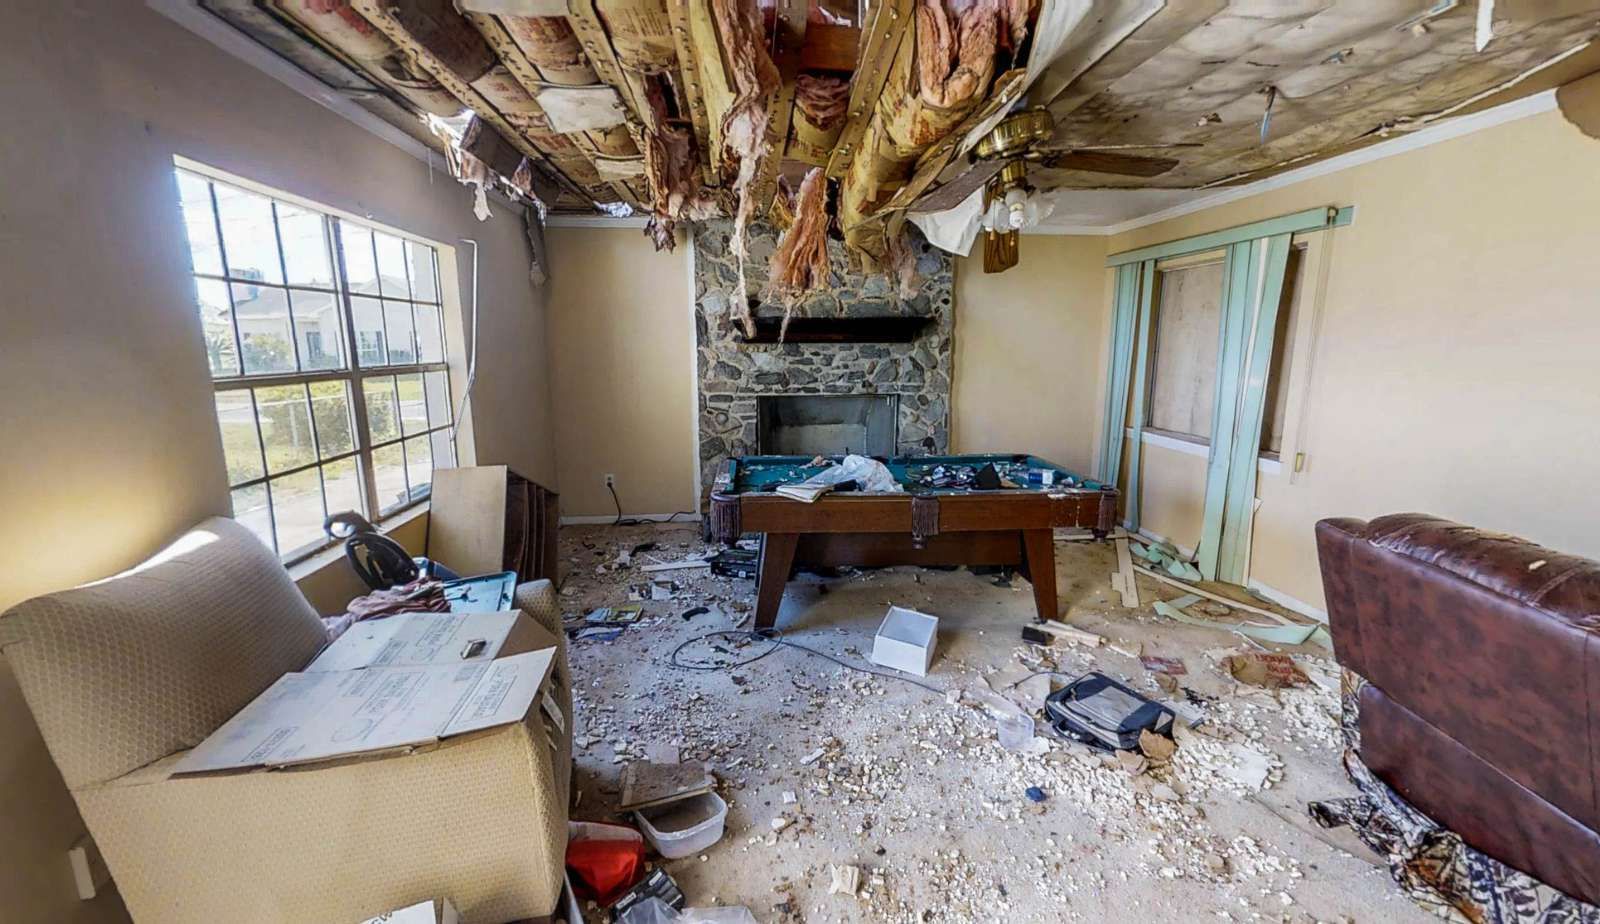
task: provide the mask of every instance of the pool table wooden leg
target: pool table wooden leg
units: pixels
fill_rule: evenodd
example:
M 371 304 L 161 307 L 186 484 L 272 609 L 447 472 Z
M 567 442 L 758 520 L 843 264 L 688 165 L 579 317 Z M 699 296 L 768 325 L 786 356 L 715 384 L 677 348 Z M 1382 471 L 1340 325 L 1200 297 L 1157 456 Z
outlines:
M 1033 589 L 1037 618 L 1041 620 L 1053 620 L 1058 616 L 1053 529 L 1030 529 L 1021 531 L 1028 574 Z
M 772 628 L 775 624 L 784 591 L 791 573 L 799 535 L 795 533 L 768 533 L 763 535 L 760 548 L 755 625 L 757 629 Z

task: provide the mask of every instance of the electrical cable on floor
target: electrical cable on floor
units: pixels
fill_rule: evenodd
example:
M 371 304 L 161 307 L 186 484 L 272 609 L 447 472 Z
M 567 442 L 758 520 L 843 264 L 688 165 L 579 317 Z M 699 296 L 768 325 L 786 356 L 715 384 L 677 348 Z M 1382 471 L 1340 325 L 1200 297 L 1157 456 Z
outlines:
M 819 657 L 850 670 L 882 678 L 904 682 L 941 696 L 946 695 L 944 690 L 910 677 L 876 670 L 849 663 L 832 655 L 786 639 L 781 630 L 773 628 L 752 630 L 718 630 L 688 639 L 675 647 L 669 656 L 671 666 L 686 670 L 705 671 L 717 671 L 732 670 L 752 664 L 765 658 L 784 647 L 792 648 Z M 679 660 L 679 655 L 687 646 L 715 638 L 732 638 L 770 643 L 770 647 L 753 656 L 739 661 L 715 663 L 690 663 Z
M 633 517 L 624 519 L 619 497 L 613 484 L 606 484 L 613 498 L 616 511 L 616 517 L 612 526 L 634 526 L 658 523 L 670 523 L 680 516 L 690 516 L 694 515 L 692 511 L 678 511 L 664 518 L 658 519 Z
M 1039 676 L 1056 676 L 1072 678 L 1076 678 L 1081 675 L 1066 672 L 1047 670 L 1035 671 L 1020 679 L 1010 684 L 1006 689 L 1014 689 L 1027 681 Z

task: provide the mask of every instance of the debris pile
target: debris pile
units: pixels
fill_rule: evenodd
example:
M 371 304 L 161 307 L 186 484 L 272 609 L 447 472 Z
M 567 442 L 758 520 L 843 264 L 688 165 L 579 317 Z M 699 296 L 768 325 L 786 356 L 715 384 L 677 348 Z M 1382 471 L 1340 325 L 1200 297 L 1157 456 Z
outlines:
M 1139 653 L 1136 658 L 1105 645 L 1015 645 L 1015 627 L 960 653 L 947 649 L 928 678 L 947 691 L 943 697 L 787 649 L 731 670 L 682 671 L 667 666 L 672 648 L 692 641 L 694 659 L 736 665 L 769 646 L 728 638 L 695 640 L 744 619 L 753 582 L 694 566 L 653 573 L 645 569 L 703 560 L 713 551 L 688 530 L 566 531 L 568 579 L 562 598 L 574 623 L 596 608 L 623 606 L 630 589 L 669 578 L 677 586 L 664 601 L 644 597 L 640 620 L 615 640 L 573 642 L 581 817 L 599 817 L 620 802 L 619 768 L 665 746 L 710 766 L 729 809 L 722 843 L 668 867 L 694 905 L 745 904 L 764 921 L 956 922 L 978 920 L 1104 920 L 1107 896 L 1124 894 L 1138 882 L 1205 884 L 1207 900 L 1233 918 L 1279 920 L 1301 913 L 1302 863 L 1280 846 L 1283 822 L 1255 806 L 1309 753 L 1337 774 L 1337 671 L 1326 658 L 1296 654 L 1291 661 L 1309 682 L 1274 690 L 1252 686 L 1228 671 L 1226 659 L 1260 651 L 1253 647 L 1202 650 L 1131 638 L 1172 624 L 1130 614 L 1093 632 Z M 1176 723 L 1171 738 L 1146 734 L 1133 751 L 1109 752 L 1050 737 L 1042 719 L 1032 749 L 1002 748 L 987 702 L 997 697 L 1037 716 L 1042 695 L 1089 670 L 1101 670 L 1180 708 L 1197 724 Z M 791 600 L 879 609 L 891 591 L 897 603 L 928 605 L 955 582 L 967 582 L 991 596 L 990 577 L 961 573 L 844 570 L 835 578 L 792 582 Z M 845 663 L 867 666 L 861 627 L 808 629 L 803 643 Z M 1240 829 L 1241 809 L 1265 821 Z

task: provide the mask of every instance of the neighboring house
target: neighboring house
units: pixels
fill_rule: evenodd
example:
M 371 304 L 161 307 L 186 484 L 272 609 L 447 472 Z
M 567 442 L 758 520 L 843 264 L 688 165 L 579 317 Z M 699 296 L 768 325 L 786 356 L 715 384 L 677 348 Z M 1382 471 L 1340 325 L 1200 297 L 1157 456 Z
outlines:
M 233 284 L 233 308 L 238 326 L 240 345 L 248 359 L 254 351 L 258 359 L 245 365 L 255 370 L 285 364 L 292 367 L 295 358 L 288 352 L 290 341 L 290 299 L 293 305 L 293 331 L 303 369 L 333 368 L 340 366 L 340 345 L 343 335 L 340 308 L 337 295 L 306 289 L 287 290 L 268 285 L 254 286 L 244 282 Z M 351 288 L 353 296 L 373 296 L 371 302 L 358 298 L 355 307 L 359 359 L 366 365 L 395 364 L 415 361 L 409 306 L 405 306 L 406 329 L 387 337 L 376 281 Z M 221 355 L 231 354 L 227 306 L 201 305 L 208 340 Z M 389 291 L 405 291 L 405 280 L 385 277 L 381 284 Z M 272 351 L 284 351 L 284 358 L 267 358 Z M 246 269 L 235 272 L 246 277 L 257 272 Z M 385 346 L 395 343 L 392 354 L 386 354 Z

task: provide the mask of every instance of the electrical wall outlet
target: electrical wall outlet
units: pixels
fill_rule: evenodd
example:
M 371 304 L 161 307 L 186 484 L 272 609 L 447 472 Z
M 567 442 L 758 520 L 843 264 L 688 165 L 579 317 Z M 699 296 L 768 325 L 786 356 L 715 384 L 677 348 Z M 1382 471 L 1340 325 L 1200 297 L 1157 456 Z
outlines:
M 608 488 L 614 487 L 615 483 L 615 475 L 612 473 L 605 473 L 603 476 L 604 485 Z

